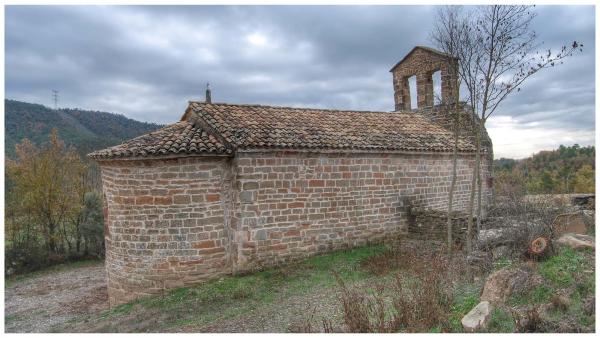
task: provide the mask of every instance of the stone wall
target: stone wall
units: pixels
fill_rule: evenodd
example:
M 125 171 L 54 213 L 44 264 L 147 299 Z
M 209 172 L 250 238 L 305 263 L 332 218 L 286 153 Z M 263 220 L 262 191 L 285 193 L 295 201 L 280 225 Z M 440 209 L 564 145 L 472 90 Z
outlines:
M 435 240 L 447 243 L 447 211 L 426 209 L 417 207 L 409 208 L 408 223 L 408 237 L 413 239 L 426 240 Z M 454 243 L 460 245 L 464 245 L 466 240 L 468 217 L 466 213 L 460 212 L 453 212 L 451 219 L 452 238 Z M 472 234 L 472 239 L 475 239 L 475 230 Z
M 236 233 L 234 245 L 235 249 L 234 270 L 246 270 L 275 264 L 320 252 L 361 245 L 371 241 L 379 241 L 407 231 L 406 200 L 432 209 L 446 210 L 452 165 L 451 156 L 442 154 L 421 155 L 391 154 L 316 154 L 297 152 L 238 153 L 236 161 L 239 196 L 236 205 L 232 232 Z M 470 179 L 474 162 L 471 156 L 461 156 L 458 165 L 458 178 L 454 200 L 456 210 L 465 210 L 468 200 Z
M 493 197 L 493 181 L 492 177 L 493 167 L 493 146 L 492 141 L 485 127 L 482 134 L 481 143 L 482 149 L 485 153 L 482 162 L 482 185 L 487 186 L 486 194 L 482 196 L 485 201 L 484 205 L 492 203 Z M 476 133 L 479 126 L 480 117 L 473 115 L 472 111 L 467 107 L 465 103 L 461 103 L 461 107 L 458 111 L 460 124 L 459 127 L 459 133 L 462 137 L 466 137 L 474 144 L 476 144 Z M 455 116 L 453 112 L 450 112 L 448 107 L 443 105 L 439 105 L 431 107 L 427 107 L 414 112 L 425 116 L 434 122 L 449 130 L 453 131 L 455 127 Z M 486 211 L 484 207 L 483 214 L 485 215 Z
M 162 160 L 101 161 L 104 194 L 107 205 L 106 261 L 110 304 L 115 305 L 143 295 L 161 293 L 166 289 L 192 284 L 219 275 L 254 270 L 327 251 L 383 241 L 408 232 L 407 207 L 408 202 L 435 210 L 446 210 L 448 189 L 451 181 L 452 157 L 448 154 L 320 154 L 301 152 L 281 151 L 277 152 L 238 152 L 234 158 L 218 157 L 196 157 Z M 455 201 L 455 210 L 465 210 L 468 200 L 470 179 L 474 162 L 474 155 L 460 155 Z
M 409 78 L 416 75 L 417 103 L 417 108 L 422 108 L 434 106 L 434 94 L 433 73 L 440 70 L 441 80 L 441 102 L 445 104 L 453 103 L 458 94 L 456 89 L 457 73 L 456 75 L 457 66 L 456 61 L 436 51 L 426 48 L 420 47 L 416 47 L 399 63 L 392 69 L 395 105 L 395 111 L 403 110 L 407 111 L 411 110 L 411 96 L 409 84 Z
M 103 188 L 107 209 L 106 227 L 108 231 L 105 235 L 109 301 L 112 306 L 148 294 L 160 293 L 167 289 L 192 284 L 210 277 L 232 272 L 228 260 L 228 239 L 225 226 L 225 215 L 228 203 L 225 192 L 229 190 L 226 175 L 231 159 L 198 157 L 164 160 L 128 161 L 101 161 Z

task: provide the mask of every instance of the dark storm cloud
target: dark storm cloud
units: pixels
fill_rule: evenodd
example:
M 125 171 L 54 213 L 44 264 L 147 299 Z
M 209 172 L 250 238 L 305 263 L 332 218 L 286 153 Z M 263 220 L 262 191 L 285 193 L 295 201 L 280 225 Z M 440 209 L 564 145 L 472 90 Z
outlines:
M 60 105 L 119 112 L 136 119 L 166 123 L 178 120 L 189 99 L 202 99 L 205 83 L 211 81 L 214 101 L 371 110 L 393 110 L 393 94 L 389 69 L 416 44 L 430 44 L 428 37 L 437 8 L 428 6 L 145 6 L 6 6 L 6 97 L 50 105 L 50 89 L 60 89 Z M 555 48 L 574 39 L 585 42 L 585 52 L 567 61 L 565 65 L 537 74 L 496 113 L 498 121 L 519 121 L 512 128 L 543 128 L 594 131 L 594 7 L 545 6 L 536 8 L 535 28 L 546 48 Z

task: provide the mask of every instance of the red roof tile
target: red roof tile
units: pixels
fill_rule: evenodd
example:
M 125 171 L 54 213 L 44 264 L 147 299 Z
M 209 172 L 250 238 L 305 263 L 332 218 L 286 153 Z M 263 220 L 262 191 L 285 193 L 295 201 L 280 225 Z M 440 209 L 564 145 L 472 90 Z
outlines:
M 92 153 L 91 158 L 102 158 L 172 154 L 215 153 L 231 153 L 237 149 L 285 149 L 381 151 L 451 152 L 453 148 L 453 136 L 450 131 L 417 113 L 411 112 L 384 112 L 350 111 L 217 103 L 190 102 L 188 109 L 180 122 L 114 147 Z M 467 138 L 461 137 L 459 141 L 459 152 L 472 152 L 476 149 Z
M 161 156 L 175 154 L 200 154 L 204 153 L 227 154 L 231 153 L 231 149 L 227 148 L 213 136 L 200 128 L 194 126 L 193 123 L 186 121 L 181 121 L 165 127 L 153 132 L 138 137 L 125 142 L 119 145 L 105 149 L 96 151 L 87 156 L 97 159 L 133 157 Z

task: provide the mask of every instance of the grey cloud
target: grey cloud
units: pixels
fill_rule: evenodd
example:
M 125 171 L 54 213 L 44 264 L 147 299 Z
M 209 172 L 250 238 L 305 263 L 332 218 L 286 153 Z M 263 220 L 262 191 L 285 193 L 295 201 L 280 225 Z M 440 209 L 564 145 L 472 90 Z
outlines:
M 6 6 L 6 25 L 6 97 L 51 105 L 50 90 L 54 88 L 61 91 L 61 105 L 119 112 L 135 119 L 165 123 L 177 120 L 190 99 L 202 99 L 206 82 L 211 81 L 214 101 L 370 110 L 393 110 L 393 93 L 389 68 L 417 44 L 430 44 L 428 37 L 436 10 L 433 6 Z M 535 28 L 545 46 L 555 48 L 574 39 L 584 41 L 586 51 L 558 68 L 537 74 L 524 86 L 522 91 L 507 100 L 495 116 L 511 116 L 528 128 L 534 122 L 543 127 L 593 130 L 595 105 L 594 70 L 594 8 L 590 6 L 542 6 L 536 8 Z M 254 48 L 247 38 L 253 34 L 258 34 Z

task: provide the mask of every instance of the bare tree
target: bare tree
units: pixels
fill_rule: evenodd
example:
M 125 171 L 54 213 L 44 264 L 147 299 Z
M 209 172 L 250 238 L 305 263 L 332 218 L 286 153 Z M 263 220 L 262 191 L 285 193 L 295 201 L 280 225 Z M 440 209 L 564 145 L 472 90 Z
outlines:
M 438 27 L 456 27 L 460 29 L 442 31 L 435 29 L 432 34 L 434 40 L 443 51 L 458 59 L 458 73 L 467 90 L 467 102 L 473 116 L 479 116 L 475 134 L 476 161 L 471 183 L 471 187 L 467 214 L 473 215 L 476 188 L 478 192 L 477 221 L 481 219 L 481 138 L 487 120 L 511 93 L 518 92 L 525 81 L 540 70 L 562 64 L 564 58 L 572 55 L 577 50 L 582 51 L 583 45 L 574 40 L 573 44 L 562 46 L 556 54 L 549 49 L 542 52 L 535 32 L 530 25 L 535 16 L 532 6 L 492 5 L 490 6 L 478 6 L 469 11 L 462 12 L 449 7 L 442 9 L 438 15 Z M 471 237 L 473 230 L 473 218 L 469 217 L 467 233 L 467 251 L 471 252 Z
M 456 56 L 456 52 L 460 40 L 459 37 L 465 28 L 465 23 L 461 18 L 461 7 L 457 6 L 448 6 L 438 11 L 438 20 L 431 35 L 431 39 L 436 43 L 441 50 L 452 57 Z M 460 133 L 460 105 L 458 91 L 460 87 L 460 77 L 455 77 L 456 83 L 451 84 L 452 92 L 450 96 L 456 100 L 449 102 L 445 102 L 441 101 L 444 109 L 452 114 L 453 130 L 453 136 L 452 177 L 448 198 L 447 221 L 447 247 L 449 254 L 452 250 L 453 244 L 452 221 L 454 194 L 456 185 L 457 175 L 458 142 Z M 458 74 L 458 65 L 455 58 L 449 59 L 449 71 L 453 74 Z

